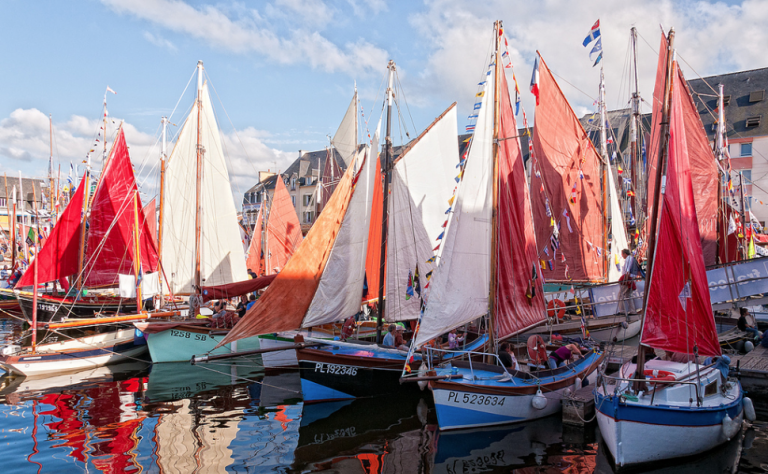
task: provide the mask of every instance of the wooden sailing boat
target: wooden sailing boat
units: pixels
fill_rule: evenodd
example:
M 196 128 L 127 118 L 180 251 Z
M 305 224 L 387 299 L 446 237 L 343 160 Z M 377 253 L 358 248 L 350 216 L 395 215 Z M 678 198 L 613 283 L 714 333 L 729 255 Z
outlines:
M 482 92 L 477 122 L 441 252 L 418 333 L 414 342 L 417 347 L 453 328 L 488 314 L 491 337 L 495 344 L 544 321 L 546 317 L 529 197 L 515 119 L 504 70 L 501 65 L 503 32 L 500 21 L 494 24 L 495 51 Z M 484 357 L 497 358 L 494 354 L 465 352 L 470 361 L 454 361 L 436 368 L 430 384 L 441 429 L 467 428 L 523 421 L 546 416 L 559 411 L 562 392 L 575 386 L 580 389 L 580 382 L 593 374 L 604 355 L 592 350 L 568 366 L 533 373 L 482 363 Z M 429 354 L 441 350 L 427 348 Z
M 686 120 L 691 105 L 686 95 L 686 84 L 674 59 L 674 29 L 662 40 L 662 53 L 666 57 L 665 84 L 659 127 L 660 145 L 655 171 L 653 206 L 650 216 L 649 266 L 646 278 L 643 323 L 637 363 L 626 363 L 615 377 L 604 374 L 595 392 L 598 424 L 617 467 L 688 456 L 704 452 L 730 439 L 740 430 L 744 416 L 754 420 L 753 404 L 744 396 L 739 382 L 727 379 L 729 360 L 721 357 L 711 304 L 696 208 L 691 165 L 692 153 Z M 684 362 L 654 359 L 646 362 L 646 347 L 682 356 Z M 697 356 L 712 357 L 701 365 Z

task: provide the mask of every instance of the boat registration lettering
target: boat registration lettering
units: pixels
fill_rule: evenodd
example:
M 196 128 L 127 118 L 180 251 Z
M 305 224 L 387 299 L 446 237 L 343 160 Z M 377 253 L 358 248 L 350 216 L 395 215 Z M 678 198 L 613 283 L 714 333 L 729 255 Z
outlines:
M 39 303 L 38 304 L 38 309 L 43 311 L 52 312 L 56 312 L 56 305 L 51 304 Z
M 456 404 L 470 404 L 475 405 L 498 406 L 503 406 L 506 399 L 506 397 L 502 397 L 489 395 L 473 394 L 461 393 L 450 391 L 448 397 L 448 402 L 452 402 Z
M 341 365 L 325 363 L 321 363 L 317 362 L 315 366 L 315 372 L 331 374 L 338 375 L 344 375 L 355 376 L 357 373 L 357 367 L 349 367 Z
M 191 333 L 186 331 L 180 331 L 172 329 L 171 328 L 170 333 L 171 337 L 176 337 L 188 339 L 193 339 L 199 341 L 206 341 L 208 337 L 206 334 L 202 334 L 196 333 L 193 338 Z

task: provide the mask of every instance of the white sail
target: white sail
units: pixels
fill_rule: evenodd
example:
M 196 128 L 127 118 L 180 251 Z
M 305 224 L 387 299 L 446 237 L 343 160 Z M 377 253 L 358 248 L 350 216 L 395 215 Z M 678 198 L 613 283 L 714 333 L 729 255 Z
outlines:
M 244 254 L 230 182 L 220 136 L 206 83 L 202 86 L 201 144 L 204 150 L 202 176 L 201 217 L 201 277 L 204 285 L 219 285 L 247 279 Z M 186 121 L 166 166 L 162 256 L 163 269 L 174 293 L 190 293 L 194 282 L 195 260 L 195 217 L 196 161 L 198 106 L 196 101 Z
M 490 269 L 492 224 L 493 137 L 494 117 L 493 103 L 494 77 L 490 73 L 485 83 L 481 106 L 463 176 L 453 206 L 453 210 L 439 254 L 438 268 L 434 271 L 427 296 L 427 305 L 416 340 L 417 346 L 441 334 L 487 313 L 489 308 Z
M 357 91 L 355 90 L 354 96 L 336 133 L 333 138 L 332 143 L 343 159 L 347 167 L 349 167 L 356 154 L 358 140 L 357 135 L 358 124 L 357 123 Z
M 371 148 L 367 147 L 359 153 L 354 163 L 357 169 L 365 158 L 339 232 L 332 249 L 315 294 L 302 322 L 302 327 L 310 327 L 336 321 L 355 314 L 360 310 L 362 293 L 365 276 L 365 266 L 375 173 L 374 159 L 378 145 L 378 129 Z
M 389 202 L 389 218 L 387 244 L 387 275 L 385 317 L 386 321 L 399 321 L 419 318 L 420 298 L 416 294 L 406 300 L 409 272 L 414 273 L 418 264 L 420 286 L 423 290 L 427 282 L 426 275 L 435 268 L 435 263 L 428 262 L 434 255 L 438 236 L 446 229 L 442 226 L 449 216 L 445 213 L 456 184 L 455 178 L 458 174 L 457 115 L 455 103 L 399 157 L 393 168 Z
M 620 251 L 629 247 L 623 220 L 623 213 L 617 195 L 612 169 L 609 167 L 607 174 L 608 176 L 608 191 L 611 209 L 611 216 L 612 220 L 611 229 L 612 238 L 611 247 L 611 251 L 608 264 L 608 281 L 612 283 L 619 280 L 624 261 Z

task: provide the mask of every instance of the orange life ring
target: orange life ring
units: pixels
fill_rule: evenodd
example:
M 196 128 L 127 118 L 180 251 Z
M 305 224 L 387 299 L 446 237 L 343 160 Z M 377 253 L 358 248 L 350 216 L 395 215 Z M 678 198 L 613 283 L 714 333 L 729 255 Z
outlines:
M 672 381 L 677 380 L 675 376 L 672 372 L 661 370 L 645 369 L 644 374 L 647 377 L 651 377 L 651 380 L 660 381 Z
M 563 301 L 559 299 L 554 299 L 549 301 L 547 305 L 547 313 L 550 318 L 555 316 L 556 313 L 559 320 L 564 318 L 565 312 L 565 305 Z

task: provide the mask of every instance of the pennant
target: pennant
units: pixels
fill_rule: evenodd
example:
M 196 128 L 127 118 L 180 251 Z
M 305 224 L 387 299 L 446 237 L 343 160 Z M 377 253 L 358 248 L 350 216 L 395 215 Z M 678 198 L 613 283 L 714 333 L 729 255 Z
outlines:
M 429 271 L 426 275 L 425 277 L 428 282 L 431 278 L 433 271 Z
M 737 229 L 736 224 L 734 220 L 733 215 L 731 215 L 729 221 L 729 223 L 727 233 L 729 235 L 733 234 Z
M 600 257 L 602 256 L 602 248 L 600 247 L 596 247 L 596 251 L 599 258 Z
M 542 270 L 546 269 L 547 267 L 545 260 L 541 259 L 543 260 L 540 260 L 540 266 Z
M 547 264 L 548 270 L 552 271 L 553 269 L 553 264 L 552 260 L 547 260 Z
M 563 216 L 565 216 L 566 217 L 567 225 L 569 232 L 573 233 L 570 222 L 570 217 L 568 211 L 564 209 L 563 212 Z
M 476 92 L 476 97 L 483 97 L 485 91 L 483 91 L 485 90 L 481 91 L 477 93 Z
M 589 55 L 590 60 L 592 60 L 593 56 L 593 54 L 598 54 L 602 53 L 602 46 L 601 41 L 602 39 L 598 37 L 596 42 L 595 42 L 594 46 L 590 52 Z
M 564 253 L 561 253 L 561 262 L 564 263 L 566 262 L 566 258 Z
M 444 236 L 444 231 L 435 239 L 438 241 L 442 240 Z
M 610 137 L 607 137 L 606 142 L 608 144 L 613 144 L 614 141 L 612 136 L 608 136 Z
M 452 209 L 452 207 L 449 207 L 445 212 L 446 215 L 450 213 Z
M 405 299 L 406 301 L 410 299 L 410 298 L 414 296 L 413 277 L 412 273 L 409 269 L 408 278 Z
M 546 255 L 549 256 L 549 248 L 545 246 L 543 250 Z
M 449 200 L 448 202 L 451 207 L 454 202 L 455 198 L 455 193 Z
M 515 96 L 516 94 L 515 101 L 515 113 L 516 117 L 519 114 L 521 102 L 521 96 L 519 86 L 514 73 L 513 74 L 513 79 L 515 86 Z
M 438 244 L 434 249 L 433 247 L 433 252 L 434 252 L 438 251 L 440 247 L 440 243 L 438 243 Z
M 534 65 L 530 86 L 530 90 L 532 94 L 536 97 L 536 105 L 539 106 L 539 58 L 537 54 Z
M 444 228 L 447 226 L 448 220 L 447 218 L 446 221 L 443 223 L 441 227 Z
M 600 37 L 599 18 L 591 28 L 589 33 L 583 42 L 583 47 L 587 47 L 591 42 Z
M 416 294 L 420 297 L 421 297 L 421 291 L 419 273 L 418 264 L 414 272 L 413 281 L 413 289 Z
M 566 279 L 571 280 L 571 278 L 569 272 L 569 268 L 567 264 L 565 266 L 564 274 Z
M 585 339 L 589 337 L 589 332 L 586 326 L 586 321 L 584 315 L 582 315 L 581 318 L 581 329 L 583 338 Z M 577 312 L 579 312 L 579 310 L 577 307 Z
M 576 204 L 578 198 L 577 189 L 577 184 L 575 181 L 571 192 L 570 200 L 572 204 Z
M 595 62 L 594 61 L 593 67 L 595 67 L 602 59 L 602 51 Z
M 431 258 L 426 261 L 426 263 L 434 263 L 436 260 L 436 256 L 432 256 Z M 428 273 L 428 279 L 430 274 L 431 276 L 431 272 Z

